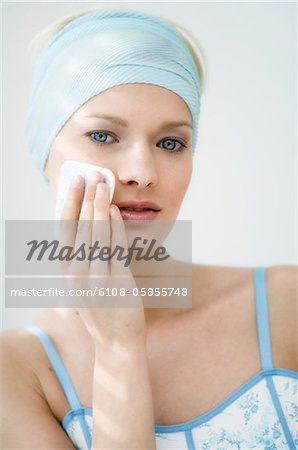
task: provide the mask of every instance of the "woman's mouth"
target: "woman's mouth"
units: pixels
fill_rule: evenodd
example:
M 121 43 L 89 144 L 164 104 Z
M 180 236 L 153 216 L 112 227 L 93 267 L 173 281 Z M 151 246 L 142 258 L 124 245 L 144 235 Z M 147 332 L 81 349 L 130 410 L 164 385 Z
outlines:
M 116 203 L 120 211 L 123 220 L 155 220 L 161 210 L 159 206 L 154 203 L 147 201 L 128 201 L 126 202 L 122 202 Z
M 132 209 L 120 208 L 121 215 L 124 221 L 125 220 L 152 220 L 156 218 L 158 214 L 158 211 L 156 211 L 148 209 L 149 210 Z

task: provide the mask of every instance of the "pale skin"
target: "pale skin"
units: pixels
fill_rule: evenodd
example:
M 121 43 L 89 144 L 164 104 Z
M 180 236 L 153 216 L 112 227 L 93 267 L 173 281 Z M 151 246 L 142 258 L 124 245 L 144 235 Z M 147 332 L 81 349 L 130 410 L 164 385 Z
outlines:
M 193 264 L 193 305 L 191 309 L 180 309 L 90 310 L 63 309 L 46 311 L 34 321 L 51 336 L 67 368 L 82 404 L 94 408 L 93 448 L 155 448 L 154 424 L 176 424 L 190 420 L 210 410 L 260 370 L 253 287 L 253 269 L 206 266 Z M 109 168 L 115 173 L 116 187 L 113 202 L 130 199 L 151 200 L 161 205 L 160 219 L 175 220 L 190 181 L 192 169 L 191 127 L 187 125 L 161 130 L 160 125 L 166 122 L 181 122 L 191 124 L 191 115 L 185 103 L 176 95 L 165 89 L 150 85 L 133 84 L 113 88 L 93 98 L 74 114 L 55 140 L 46 169 L 52 190 L 56 190 L 60 166 L 67 159 L 79 160 Z M 36 337 L 24 331 L 16 330 L 3 333 L 3 360 L 4 448 L 73 448 L 73 445 L 59 424 L 70 408 L 44 353 Z M 267 267 L 267 291 L 274 367 L 298 370 L 298 360 L 296 342 L 297 290 L 297 268 L 288 266 Z M 100 177 L 90 183 L 82 197 L 82 179 L 72 190 L 63 218 L 95 220 L 101 217 L 111 221 L 111 235 L 116 227 L 124 227 L 119 211 L 112 212 L 109 205 L 106 188 Z M 181 152 L 173 153 L 163 147 L 162 141 L 171 137 L 187 145 Z M 95 130 L 109 133 L 111 144 L 99 146 L 87 134 Z M 103 114 L 127 121 L 126 127 L 109 120 L 85 118 Z

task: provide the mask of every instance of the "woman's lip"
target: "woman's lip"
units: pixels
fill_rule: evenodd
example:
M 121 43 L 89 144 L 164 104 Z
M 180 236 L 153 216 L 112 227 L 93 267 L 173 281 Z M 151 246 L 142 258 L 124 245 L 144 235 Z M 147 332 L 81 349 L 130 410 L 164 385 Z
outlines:
M 119 208 L 123 220 L 154 220 L 157 216 L 159 213 L 159 211 L 149 210 L 139 211 L 135 211 L 127 210 Z
M 129 201 L 124 201 L 115 203 L 118 207 L 119 209 L 124 208 L 131 208 L 136 209 L 141 208 L 153 210 L 157 212 L 160 211 L 161 208 L 156 204 L 150 201 L 144 200 L 145 201 L 127 200 Z

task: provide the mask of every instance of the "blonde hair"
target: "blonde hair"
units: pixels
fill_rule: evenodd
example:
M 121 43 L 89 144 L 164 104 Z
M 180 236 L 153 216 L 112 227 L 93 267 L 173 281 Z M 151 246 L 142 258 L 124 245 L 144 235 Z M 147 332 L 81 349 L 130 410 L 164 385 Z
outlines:
M 49 25 L 38 33 L 32 40 L 29 45 L 27 52 L 27 57 L 33 62 L 35 62 L 39 55 L 50 40 L 66 25 L 73 20 L 87 13 L 100 10 L 98 7 L 90 7 L 88 8 L 81 9 L 71 14 L 62 17 Z M 192 33 L 181 25 L 175 22 L 159 16 L 162 19 L 175 28 L 179 35 L 190 51 L 195 63 L 199 74 L 201 90 L 201 94 L 206 81 L 206 70 L 205 63 L 206 57 L 202 48 Z M 117 9 L 114 7 L 109 7 L 109 9 Z M 120 8 L 124 10 L 129 8 Z

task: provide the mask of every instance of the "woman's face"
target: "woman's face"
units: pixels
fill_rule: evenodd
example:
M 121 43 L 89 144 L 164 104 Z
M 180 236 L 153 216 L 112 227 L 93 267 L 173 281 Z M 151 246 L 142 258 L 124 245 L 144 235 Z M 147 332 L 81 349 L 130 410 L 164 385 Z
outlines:
M 55 139 L 45 170 L 51 185 L 56 192 L 61 164 L 67 160 L 75 160 L 108 168 L 114 173 L 116 182 L 113 203 L 133 201 L 151 201 L 158 205 L 160 210 L 156 218 L 164 220 L 174 220 L 177 216 L 182 201 L 190 181 L 192 169 L 192 117 L 187 105 L 179 96 L 168 90 L 154 85 L 142 84 L 127 84 L 114 87 L 92 98 L 73 114 Z

